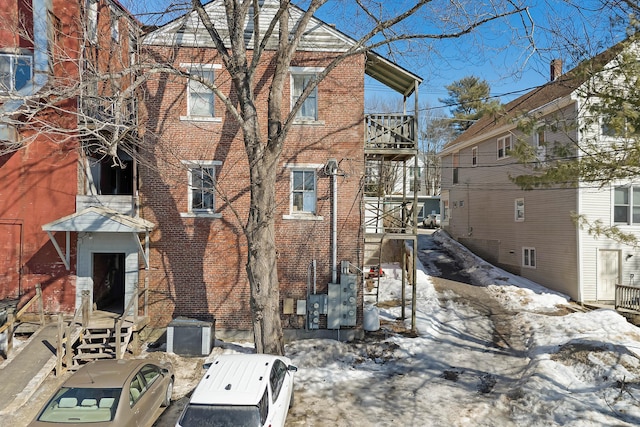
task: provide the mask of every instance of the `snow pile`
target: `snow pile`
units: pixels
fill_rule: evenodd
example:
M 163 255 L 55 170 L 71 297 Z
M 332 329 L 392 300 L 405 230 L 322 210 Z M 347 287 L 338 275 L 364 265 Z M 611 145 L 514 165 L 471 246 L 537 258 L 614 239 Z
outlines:
M 375 337 L 356 343 L 344 343 L 331 340 L 298 341 L 287 345 L 287 353 L 299 368 L 296 380 L 296 404 L 290 411 L 286 426 L 396 426 L 448 425 L 453 426 L 598 426 L 605 425 L 628 426 L 640 424 L 640 330 L 610 309 L 561 315 L 557 307 L 568 304 L 568 298 L 534 283 L 496 268 L 474 256 L 442 232 L 433 234 L 439 245 L 431 242 L 429 257 L 446 258 L 453 251 L 472 281 L 483 287 L 476 292 L 486 292 L 487 301 L 470 301 L 449 290 L 436 292 L 432 276 L 438 275 L 438 268 L 428 260 L 419 268 L 416 313 L 417 338 L 380 330 Z M 380 279 L 380 301 L 398 300 L 402 292 L 398 265 L 384 265 L 385 276 Z M 401 307 L 380 303 L 381 320 L 395 321 L 400 316 Z M 411 313 L 411 288 L 406 286 L 407 316 Z

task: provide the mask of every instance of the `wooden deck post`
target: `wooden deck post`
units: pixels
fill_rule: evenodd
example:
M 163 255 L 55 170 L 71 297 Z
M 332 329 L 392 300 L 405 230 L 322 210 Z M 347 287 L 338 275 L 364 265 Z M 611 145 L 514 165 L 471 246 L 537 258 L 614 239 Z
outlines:
M 65 335 L 66 336 L 65 343 L 66 350 L 65 353 L 65 365 L 68 370 L 71 365 L 72 363 L 73 350 L 72 347 L 72 341 L 71 336 L 72 332 L 72 328 L 71 324 L 68 324 L 66 328 Z
M 59 313 L 58 318 L 58 327 L 57 325 L 58 335 L 56 351 L 56 376 L 61 375 L 62 371 L 63 342 L 64 336 L 63 319 L 63 315 Z
M 8 322 L 8 328 L 6 332 L 7 336 L 7 347 L 6 352 L 8 357 L 9 354 L 12 350 L 13 344 L 14 324 L 15 320 L 13 312 L 11 312 L 13 311 L 9 312 L 8 317 L 7 324 Z
M 121 359 L 123 358 L 122 349 L 122 336 L 121 332 L 122 326 L 122 320 L 124 316 L 119 319 L 116 319 L 115 324 L 115 337 L 116 355 L 116 359 L 120 360 Z
M 41 284 L 36 284 L 36 295 L 38 299 L 39 303 L 40 324 L 41 326 L 45 326 L 44 307 L 43 298 L 42 293 Z
M 87 290 L 83 290 L 82 293 L 81 297 L 82 319 L 82 324 L 83 328 L 86 328 L 89 324 L 90 318 L 89 295 L 89 291 Z

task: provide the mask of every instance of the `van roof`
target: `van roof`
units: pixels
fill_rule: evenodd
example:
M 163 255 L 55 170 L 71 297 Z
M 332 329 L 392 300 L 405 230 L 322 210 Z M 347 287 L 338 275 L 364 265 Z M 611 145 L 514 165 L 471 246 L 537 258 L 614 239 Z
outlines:
M 273 355 L 255 354 L 226 354 L 217 357 L 207 371 L 196 388 L 189 403 L 196 404 L 239 405 L 257 405 L 263 395 L 268 382 L 272 365 L 279 357 Z M 286 360 L 282 361 L 287 364 Z

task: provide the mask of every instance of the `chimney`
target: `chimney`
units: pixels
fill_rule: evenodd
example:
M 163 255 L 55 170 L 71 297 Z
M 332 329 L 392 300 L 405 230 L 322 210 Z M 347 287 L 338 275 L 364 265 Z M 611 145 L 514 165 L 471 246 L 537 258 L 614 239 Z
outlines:
M 562 60 L 560 59 L 553 59 L 550 64 L 550 81 L 554 81 L 559 77 L 562 75 Z

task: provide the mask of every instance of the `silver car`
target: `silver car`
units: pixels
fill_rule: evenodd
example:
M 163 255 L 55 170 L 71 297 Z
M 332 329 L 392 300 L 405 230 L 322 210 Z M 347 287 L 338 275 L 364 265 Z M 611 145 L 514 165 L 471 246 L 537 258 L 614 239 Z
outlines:
M 441 214 L 429 214 L 423 219 L 423 223 L 424 227 L 429 228 L 433 228 L 440 227 Z

